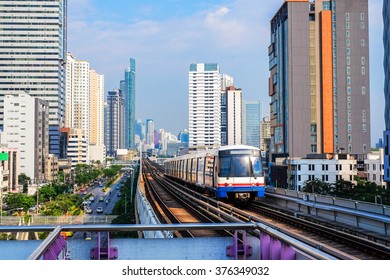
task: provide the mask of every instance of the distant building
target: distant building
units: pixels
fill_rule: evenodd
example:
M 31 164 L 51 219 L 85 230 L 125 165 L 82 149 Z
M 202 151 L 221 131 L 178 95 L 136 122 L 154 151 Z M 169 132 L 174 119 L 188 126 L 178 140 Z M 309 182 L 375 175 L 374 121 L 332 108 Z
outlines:
M 146 122 L 146 144 L 149 145 L 153 145 L 153 149 L 154 147 L 155 138 L 154 131 L 154 123 L 152 119 L 147 119 Z
M 90 115 L 89 113 L 90 122 L 89 145 L 96 145 L 100 146 L 104 145 L 104 75 L 98 74 L 93 68 L 90 71 Z
M 125 78 L 124 89 L 123 93 L 125 102 L 125 128 L 124 135 L 125 133 L 124 139 L 125 137 L 124 147 L 128 149 L 135 150 L 135 121 L 136 123 L 135 114 L 135 105 L 136 83 L 136 62 L 134 58 L 130 58 L 130 65 L 125 71 Z
M 178 138 L 179 141 L 185 143 L 189 143 L 189 134 L 188 130 L 183 130 L 185 131 L 180 131 L 180 132 L 177 138 Z
M 190 137 L 189 142 L 189 147 L 190 151 L 200 150 L 210 148 L 215 148 L 221 146 L 221 77 L 219 65 L 215 63 L 195 63 L 190 65 L 189 76 L 189 133 Z
M 107 100 L 106 117 L 105 134 L 106 132 L 106 140 L 105 147 L 106 145 L 107 156 L 115 157 L 117 149 L 123 149 L 124 147 L 124 100 L 122 92 L 118 88 L 108 92 Z
M 67 158 L 71 160 L 72 169 L 74 169 L 76 165 L 81 164 L 87 164 L 87 150 L 88 148 L 87 141 L 83 132 L 81 129 L 67 128 L 61 128 L 61 152 L 62 158 Z
M 86 139 L 89 143 L 90 137 L 90 133 L 91 93 L 90 88 L 91 84 L 90 79 L 90 65 L 88 61 L 82 60 L 76 60 L 72 54 L 68 53 L 67 56 L 67 74 L 66 85 L 67 93 L 66 91 L 67 100 L 66 109 L 67 107 L 66 116 L 66 127 L 76 128 L 82 130 Z M 94 96 L 94 102 L 96 95 L 95 86 L 92 96 Z M 93 111 L 94 119 L 96 119 L 96 110 Z M 97 140 L 95 136 L 94 134 L 94 140 Z
M 238 89 L 233 86 L 228 86 L 222 94 L 221 100 L 224 100 L 221 104 L 221 113 L 222 111 L 221 120 L 222 118 L 221 127 L 222 132 L 225 125 L 226 127 L 226 131 L 225 135 L 221 135 L 221 145 L 241 145 L 242 143 L 242 93 L 241 89 Z
M 260 127 L 262 112 L 262 103 L 259 101 L 243 101 L 242 111 L 242 126 L 243 142 L 244 144 L 260 148 Z
M 4 133 L 2 141 L 7 144 L 9 148 L 18 148 L 20 157 L 19 164 L 19 172 L 24 173 L 37 183 L 45 180 L 45 172 L 49 150 L 49 102 L 33 97 L 28 94 L 20 94 L 17 96 L 7 95 L 4 99 Z

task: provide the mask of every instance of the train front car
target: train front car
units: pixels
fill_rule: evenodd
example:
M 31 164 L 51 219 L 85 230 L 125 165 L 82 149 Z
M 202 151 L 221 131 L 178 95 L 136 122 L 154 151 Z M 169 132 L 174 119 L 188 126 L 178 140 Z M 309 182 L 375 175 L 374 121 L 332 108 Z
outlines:
M 218 152 L 217 188 L 215 193 L 217 198 L 227 198 L 230 200 L 251 200 L 257 197 L 264 197 L 264 192 L 265 190 L 260 149 L 253 147 L 241 145 L 243 146 L 225 146 L 220 148 Z

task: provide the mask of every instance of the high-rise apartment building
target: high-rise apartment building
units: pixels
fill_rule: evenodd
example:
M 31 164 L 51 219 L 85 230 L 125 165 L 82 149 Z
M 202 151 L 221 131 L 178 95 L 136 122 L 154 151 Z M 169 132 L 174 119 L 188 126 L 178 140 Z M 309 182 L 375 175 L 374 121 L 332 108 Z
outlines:
M 242 144 L 242 93 L 241 89 L 238 89 L 233 86 L 228 86 L 221 94 L 221 145 L 238 145 Z
M 262 114 L 262 103 L 259 101 L 243 101 L 242 110 L 242 138 L 244 144 L 260 148 L 260 126 Z
M 124 98 L 122 93 L 119 89 L 115 89 L 108 92 L 107 100 L 105 132 L 106 134 L 106 151 L 108 156 L 115 156 L 117 149 L 124 149 L 124 129 L 125 103 Z
M 45 180 L 46 163 L 49 153 L 49 103 L 41 99 L 32 97 L 27 94 L 19 94 L 18 96 L 8 95 L 4 96 L 4 133 L 2 141 L 7 144 L 9 148 L 17 148 L 20 154 L 19 167 L 20 173 L 24 173 L 37 183 Z
M 153 145 L 153 149 L 154 147 L 154 136 L 155 138 L 154 131 L 154 123 L 152 119 L 147 119 L 146 122 L 146 144 L 149 145 Z
M 384 71 L 385 75 L 384 84 L 385 108 L 384 116 L 385 116 L 384 146 L 384 180 L 388 188 L 390 185 L 390 1 L 383 1 L 383 20 L 384 30 L 383 34 L 384 54 Z
M 64 125 L 65 117 L 65 72 L 66 50 L 66 29 L 67 21 L 66 17 L 67 5 L 67 0 L 36 1 L 24 0 L 14 1 L 0 0 L 0 81 L 0 130 L 4 124 L 4 96 L 9 95 L 18 95 L 22 93 L 27 93 L 33 97 L 37 97 L 46 100 L 49 104 L 50 152 L 59 156 L 59 128 Z
M 135 85 L 136 63 L 134 59 L 130 57 L 130 64 L 129 68 L 125 70 L 124 91 L 123 90 L 125 102 L 125 148 L 132 149 L 130 150 L 135 150 L 135 121 L 136 123 L 135 114 L 135 89 L 136 91 Z
M 68 53 L 67 56 L 67 71 L 66 88 L 67 90 L 66 95 L 67 99 L 66 104 L 66 123 L 69 127 L 83 130 L 85 138 L 88 143 L 90 136 L 90 107 L 91 103 L 90 84 L 90 63 L 84 60 L 76 60 L 72 54 Z
M 104 75 L 97 74 L 93 68 L 90 71 L 90 122 L 89 145 L 97 145 L 101 146 L 104 145 Z
M 368 0 L 338 0 L 326 1 L 318 0 L 311 2 L 303 0 L 298 1 L 286 0 L 271 21 L 271 43 L 269 47 L 269 61 L 270 77 L 269 82 L 271 134 L 270 150 L 273 157 L 303 157 L 312 153 L 336 153 L 342 151 L 364 157 L 370 149 L 370 103 L 369 80 Z
M 190 151 L 219 147 L 221 144 L 221 77 L 219 65 L 215 63 L 199 63 L 195 64 L 191 64 L 189 72 L 189 130 L 190 138 L 189 147 Z

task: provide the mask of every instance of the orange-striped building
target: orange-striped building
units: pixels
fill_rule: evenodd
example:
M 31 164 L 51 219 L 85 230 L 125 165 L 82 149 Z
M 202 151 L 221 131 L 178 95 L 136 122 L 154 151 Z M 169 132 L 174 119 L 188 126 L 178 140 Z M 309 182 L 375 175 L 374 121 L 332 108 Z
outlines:
M 341 152 L 358 155 L 358 159 L 363 159 L 370 150 L 370 111 L 368 11 L 368 0 L 336 0 L 330 1 L 286 0 L 270 22 L 271 32 L 271 40 L 268 52 L 270 76 L 269 82 L 271 136 L 270 151 L 274 159 L 278 157 L 304 157 L 308 154 L 332 154 Z

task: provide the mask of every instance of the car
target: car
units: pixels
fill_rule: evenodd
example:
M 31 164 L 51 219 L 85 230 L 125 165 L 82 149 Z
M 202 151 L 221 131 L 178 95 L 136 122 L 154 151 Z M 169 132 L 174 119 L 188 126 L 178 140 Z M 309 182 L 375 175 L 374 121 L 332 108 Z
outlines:
M 119 193 L 118 191 L 117 196 L 120 197 L 121 195 L 120 191 Z
M 89 207 L 85 208 L 85 210 L 84 210 L 86 214 L 90 214 L 94 211 L 90 208 Z
M 67 237 L 72 237 L 74 233 L 72 232 L 74 231 L 65 231 L 60 233 L 64 235 Z
M 96 212 L 99 213 L 103 213 L 103 207 L 97 207 Z
M 118 185 L 114 188 L 117 190 L 121 189 L 120 188 Z
M 99 197 L 99 201 L 102 202 L 104 201 L 104 197 Z
M 92 196 L 88 199 L 92 202 L 96 201 L 95 200 L 95 197 L 93 196 Z

